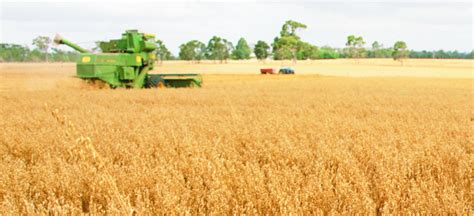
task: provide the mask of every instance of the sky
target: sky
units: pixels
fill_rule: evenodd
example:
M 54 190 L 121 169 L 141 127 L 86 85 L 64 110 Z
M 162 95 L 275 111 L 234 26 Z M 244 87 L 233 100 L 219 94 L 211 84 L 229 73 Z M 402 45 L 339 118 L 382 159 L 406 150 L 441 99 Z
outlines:
M 393 46 L 394 42 L 401 40 L 405 41 L 410 49 L 419 50 L 448 50 L 471 51 L 473 47 L 473 1 L 434 1 L 424 0 L 412 1 L 374 0 L 368 1 L 350 0 L 327 1 L 311 0 L 232 0 L 228 1 L 218 0 L 139 1 L 135 0 L 98 1 L 82 0 L 63 1 L 53 0 L 46 1 L 36 0 L 0 0 L 0 43 L 13 43 L 31 46 L 32 39 L 40 35 L 53 37 L 56 33 L 86 48 L 94 47 L 94 41 L 116 39 L 127 29 L 137 29 L 143 32 L 156 34 L 175 55 L 179 53 L 179 45 L 190 40 L 196 39 L 206 43 L 214 35 L 225 38 L 236 44 L 240 37 L 244 37 L 250 44 L 255 44 L 259 39 L 271 43 L 278 34 L 285 21 L 290 19 L 306 24 L 309 28 L 297 32 L 303 40 L 318 46 L 344 47 L 347 36 L 352 34 L 362 36 L 366 42 L 366 47 L 370 47 L 373 41 L 378 41 L 386 47 Z

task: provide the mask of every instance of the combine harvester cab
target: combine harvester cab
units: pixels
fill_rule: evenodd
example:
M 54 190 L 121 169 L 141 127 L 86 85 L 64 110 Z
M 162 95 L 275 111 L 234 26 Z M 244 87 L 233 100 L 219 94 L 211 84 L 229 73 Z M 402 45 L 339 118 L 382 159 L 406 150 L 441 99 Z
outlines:
M 156 52 L 157 46 L 155 40 L 155 36 L 151 34 L 141 33 L 136 30 L 128 30 L 122 34 L 121 39 L 111 40 L 107 42 L 100 42 L 99 46 L 103 52 L 95 54 L 57 35 L 53 41 L 57 44 L 63 44 L 72 48 L 81 53 L 76 65 L 76 75 L 80 78 L 89 81 L 94 82 L 98 81 L 103 82 L 113 88 L 142 88 L 146 87 L 150 88 L 157 87 L 201 87 L 202 81 L 202 77 L 197 74 L 148 74 L 154 67 L 156 59 Z

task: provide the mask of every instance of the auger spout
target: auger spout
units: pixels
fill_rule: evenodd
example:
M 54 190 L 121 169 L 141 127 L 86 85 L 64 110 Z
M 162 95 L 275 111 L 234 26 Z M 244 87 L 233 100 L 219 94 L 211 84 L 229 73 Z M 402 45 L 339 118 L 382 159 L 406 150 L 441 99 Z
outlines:
M 67 40 L 63 38 L 58 34 L 57 34 L 54 39 L 54 43 L 59 44 L 63 44 L 68 46 L 81 53 L 89 53 L 91 52 L 87 50 Z

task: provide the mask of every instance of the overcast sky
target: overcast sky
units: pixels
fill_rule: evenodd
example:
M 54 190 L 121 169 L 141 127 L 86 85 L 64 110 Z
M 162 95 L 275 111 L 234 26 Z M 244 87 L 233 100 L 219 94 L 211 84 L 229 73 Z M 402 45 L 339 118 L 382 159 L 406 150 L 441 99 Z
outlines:
M 177 54 L 179 45 L 194 38 L 206 43 L 214 34 L 230 40 L 235 44 L 240 37 L 245 37 L 250 44 L 254 44 L 257 40 L 264 40 L 271 43 L 274 37 L 278 35 L 283 23 L 290 19 L 304 23 L 309 27 L 299 32 L 303 40 L 319 46 L 327 45 L 335 47 L 344 47 L 347 34 L 363 35 L 368 47 L 375 40 L 383 43 L 385 47 L 392 46 L 396 40 L 404 40 L 411 50 L 434 50 L 438 49 L 468 51 L 473 50 L 473 5 L 471 1 L 339 1 L 333 2 L 325 1 L 293 0 L 273 1 L 259 0 L 209 1 L 203 0 L 183 1 L 109 1 L 105 2 L 73 0 L 69 2 L 59 1 L 20 1 L 0 0 L 0 13 L 1 17 L 0 32 L 0 42 L 30 45 L 33 38 L 39 35 L 54 37 L 56 33 L 87 48 L 93 47 L 93 41 L 118 38 L 125 29 L 138 29 L 144 32 L 153 33 L 166 44 L 173 53 Z

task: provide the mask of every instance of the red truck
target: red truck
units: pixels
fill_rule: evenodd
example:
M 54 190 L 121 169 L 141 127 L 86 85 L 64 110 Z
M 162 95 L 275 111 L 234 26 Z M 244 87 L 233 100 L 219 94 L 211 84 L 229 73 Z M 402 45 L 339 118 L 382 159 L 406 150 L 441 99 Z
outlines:
M 272 68 L 264 68 L 260 69 L 261 74 L 275 74 L 275 70 Z

